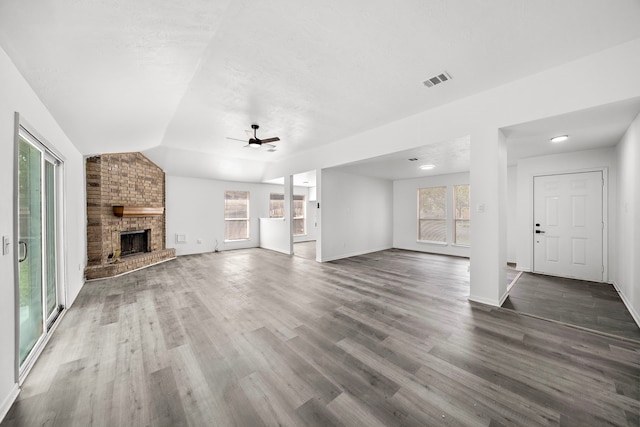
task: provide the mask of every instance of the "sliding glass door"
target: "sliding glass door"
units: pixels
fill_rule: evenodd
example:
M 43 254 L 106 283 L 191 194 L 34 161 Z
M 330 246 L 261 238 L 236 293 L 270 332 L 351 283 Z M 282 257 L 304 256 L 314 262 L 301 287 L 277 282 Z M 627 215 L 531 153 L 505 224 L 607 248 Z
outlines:
M 19 323 L 18 327 L 19 343 L 18 353 L 20 370 L 29 362 L 30 356 L 43 340 L 48 329 L 59 313 L 60 307 L 59 301 L 57 241 L 57 170 L 59 162 L 32 136 L 22 129 L 19 135 L 18 166 L 18 290 Z

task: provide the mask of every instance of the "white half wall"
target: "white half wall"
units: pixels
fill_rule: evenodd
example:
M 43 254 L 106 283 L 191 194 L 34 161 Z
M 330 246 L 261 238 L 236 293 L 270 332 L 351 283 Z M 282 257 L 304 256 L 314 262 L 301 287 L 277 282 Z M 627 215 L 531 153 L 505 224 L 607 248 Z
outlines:
M 260 218 L 259 237 L 260 247 L 290 255 L 290 244 L 287 224 L 285 219 L 275 218 Z
M 453 210 L 453 186 L 469 184 L 469 172 L 461 173 L 440 175 L 404 180 L 397 180 L 393 182 L 393 248 L 467 257 L 471 256 L 469 246 L 456 246 L 453 242 L 453 222 L 450 214 Z M 446 185 L 447 223 L 447 243 L 444 244 L 417 242 L 417 192 L 419 188 L 436 187 L 441 187 Z
M 640 327 L 640 265 L 639 261 L 640 253 L 640 214 L 640 116 L 637 116 L 619 143 L 616 151 L 618 166 L 618 182 L 617 225 L 615 235 L 615 244 L 616 250 L 614 283 L 626 305 L 636 322 Z
M 14 208 L 14 113 L 18 112 L 22 118 L 28 123 L 30 128 L 46 139 L 45 143 L 64 157 L 64 214 L 62 242 L 64 246 L 64 276 L 66 292 L 66 305 L 70 306 L 77 296 L 84 283 L 84 270 L 86 263 L 86 229 L 84 164 L 82 155 L 75 147 L 19 72 L 4 51 L 0 48 L 0 134 L 0 215 L 0 236 L 10 236 L 13 245 L 9 254 L 0 256 L 0 275 L 2 279 L 0 289 L 0 405 L 0 419 L 14 400 L 17 389 L 15 374 L 15 330 L 14 260 L 16 243 L 13 218 Z
M 269 203 L 270 193 L 284 193 L 283 185 L 237 182 L 174 176 L 166 175 L 166 211 L 167 215 L 166 238 L 168 248 L 175 248 L 177 256 L 192 254 L 211 252 L 216 249 L 216 240 L 218 250 L 224 250 L 259 247 L 259 218 L 269 218 Z M 242 241 L 224 242 L 224 193 L 229 190 L 250 191 L 250 239 Z M 294 187 L 294 194 L 307 195 L 308 191 L 306 187 Z M 186 235 L 186 243 L 176 243 L 176 234 Z
M 350 174 L 327 168 L 320 173 L 321 181 L 319 198 L 322 216 L 320 234 L 321 232 L 321 260 L 323 262 L 391 248 L 393 241 L 393 181 Z
M 517 269 L 523 271 L 533 271 L 533 177 L 540 175 L 580 172 L 605 168 L 607 172 L 608 184 L 606 191 L 608 195 L 604 214 L 607 219 L 608 238 L 605 242 L 604 255 L 610 271 L 614 266 L 615 254 L 615 241 L 614 234 L 616 219 L 616 152 L 615 147 L 566 153 L 562 154 L 529 158 L 518 161 L 517 172 L 517 221 L 515 233 L 517 244 Z M 606 272 L 608 276 L 612 277 L 610 272 Z

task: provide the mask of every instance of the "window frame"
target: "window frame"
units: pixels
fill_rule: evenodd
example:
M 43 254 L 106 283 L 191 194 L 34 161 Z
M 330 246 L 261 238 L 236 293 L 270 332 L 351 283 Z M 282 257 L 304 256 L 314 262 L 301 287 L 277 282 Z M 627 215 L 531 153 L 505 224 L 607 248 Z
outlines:
M 452 186 L 452 196 L 453 198 L 452 203 L 453 207 L 452 211 L 452 245 L 462 247 L 470 247 L 470 242 L 464 243 L 458 242 L 457 233 L 458 221 L 464 221 L 468 222 L 470 228 L 471 215 L 470 196 L 470 184 L 457 184 Z M 467 201 L 467 218 L 457 218 L 457 207 L 456 203 L 457 199 L 456 194 L 456 189 L 460 187 L 467 187 L 468 198 Z
M 416 226 L 417 226 L 416 233 L 416 238 L 418 243 L 425 243 L 445 246 L 449 244 L 448 233 L 449 233 L 448 214 L 447 191 L 447 186 L 440 186 L 424 187 L 418 188 L 416 193 L 417 197 L 417 201 Z M 442 189 L 444 197 L 443 206 L 444 210 L 443 217 L 439 218 L 421 218 L 421 190 L 433 190 L 437 189 Z M 420 230 L 420 222 L 423 220 L 437 220 L 444 221 L 445 227 L 444 236 L 444 240 L 427 240 L 421 239 Z
M 284 193 L 270 193 L 269 198 L 269 218 L 278 219 L 283 219 L 284 217 Z M 282 216 L 274 216 L 272 215 L 272 211 L 276 209 L 272 209 L 272 201 L 274 201 L 274 199 L 272 199 L 272 196 L 281 196 L 282 198 L 283 203 L 282 212 Z
M 295 219 L 296 220 L 302 220 L 303 226 L 303 232 L 296 234 L 295 231 L 295 226 L 294 224 L 294 229 L 293 236 L 307 236 L 306 208 L 306 199 L 305 195 L 295 194 L 293 196 L 293 219 L 295 225 Z M 301 203 L 302 209 L 302 216 L 296 216 L 295 210 L 295 206 L 296 196 Z
M 224 209 L 223 213 L 224 219 L 224 242 L 230 242 L 247 241 L 251 239 L 250 222 L 250 191 L 240 190 L 225 190 L 224 195 Z M 247 218 L 226 218 L 227 208 L 227 193 L 246 193 L 246 204 L 247 208 L 246 210 Z M 238 239 L 227 239 L 227 221 L 246 221 L 247 225 L 247 237 Z
M 295 224 L 294 229 L 293 236 L 307 236 L 306 207 L 306 196 L 303 194 L 293 194 L 293 215 L 292 219 L 295 223 L 295 220 L 303 220 L 303 233 L 295 233 Z M 284 206 L 283 209 L 283 216 L 273 216 L 272 213 L 273 209 L 271 204 L 274 199 L 272 199 L 272 196 L 281 196 L 284 202 L 284 193 L 270 193 L 269 200 L 269 218 L 276 219 L 284 219 Z M 302 216 L 296 216 L 295 209 L 295 204 L 296 200 L 301 201 L 302 211 Z

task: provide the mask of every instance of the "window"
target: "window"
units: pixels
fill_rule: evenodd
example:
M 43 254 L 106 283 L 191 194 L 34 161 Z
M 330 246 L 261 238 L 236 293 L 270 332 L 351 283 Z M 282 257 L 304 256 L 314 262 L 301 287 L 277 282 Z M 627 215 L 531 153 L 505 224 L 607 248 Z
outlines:
M 226 191 L 225 194 L 225 241 L 244 240 L 248 240 L 250 235 L 249 232 L 249 192 L 245 191 Z
M 284 194 L 272 193 L 270 194 L 269 209 L 269 218 L 284 218 Z
M 306 212 L 305 197 L 304 195 L 293 195 L 293 204 L 294 212 L 293 216 L 294 236 L 306 234 L 305 221 Z
M 418 190 L 418 241 L 437 242 L 447 242 L 446 209 L 446 187 L 433 187 L 431 188 L 423 188 Z
M 306 223 L 305 219 L 306 215 L 305 195 L 293 195 L 293 205 L 294 213 L 293 218 L 294 236 L 306 234 Z M 276 193 L 270 193 L 269 214 L 270 218 L 284 218 L 284 194 Z
M 453 187 L 454 203 L 454 216 L 453 220 L 454 232 L 454 243 L 458 245 L 463 245 L 468 246 L 470 242 L 469 236 L 470 222 L 470 211 L 469 206 L 470 196 L 469 185 L 458 185 Z

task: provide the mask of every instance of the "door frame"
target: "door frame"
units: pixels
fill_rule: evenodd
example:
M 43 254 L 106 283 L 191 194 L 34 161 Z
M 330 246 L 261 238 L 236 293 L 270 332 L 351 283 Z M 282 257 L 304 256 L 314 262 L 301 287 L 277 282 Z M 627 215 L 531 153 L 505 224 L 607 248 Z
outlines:
M 14 328 L 15 332 L 14 349 L 14 380 L 20 387 L 42 352 L 46 344 L 66 313 L 68 295 L 65 247 L 66 189 L 65 157 L 57 150 L 22 117 L 18 111 L 14 113 L 13 193 L 13 242 L 12 246 L 14 269 Z M 29 135 L 32 144 L 43 153 L 43 162 L 47 154 L 58 161 L 55 170 L 55 180 L 56 187 L 54 191 L 56 215 L 55 221 L 56 233 L 56 270 L 58 304 L 62 306 L 62 310 L 50 326 L 46 324 L 46 313 L 43 312 L 44 320 L 44 333 L 39 339 L 24 363 L 22 371 L 20 369 L 20 337 L 19 276 L 19 252 L 18 248 L 19 232 L 19 164 L 18 160 L 21 131 Z M 42 209 L 46 209 L 43 204 Z
M 609 276 L 609 234 L 608 230 L 609 226 L 608 215 L 609 208 L 608 201 L 608 192 L 609 180 L 607 167 L 601 167 L 597 168 L 591 168 L 540 173 L 532 174 L 530 183 L 531 187 L 531 209 L 529 213 L 530 218 L 529 225 L 529 232 L 531 237 L 535 231 L 534 223 L 535 213 L 535 177 L 541 177 L 559 175 L 565 175 L 581 173 L 596 172 L 601 172 L 603 181 L 602 198 L 602 220 L 603 224 L 602 237 L 602 260 L 603 266 L 602 283 L 610 283 Z M 530 264 L 532 273 L 534 271 L 535 261 L 535 239 L 532 236 L 530 240 L 531 245 Z

